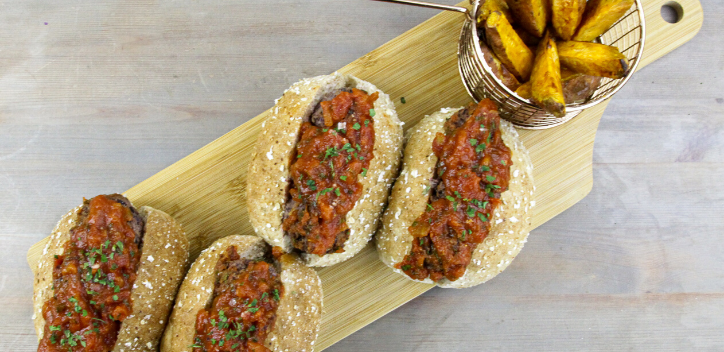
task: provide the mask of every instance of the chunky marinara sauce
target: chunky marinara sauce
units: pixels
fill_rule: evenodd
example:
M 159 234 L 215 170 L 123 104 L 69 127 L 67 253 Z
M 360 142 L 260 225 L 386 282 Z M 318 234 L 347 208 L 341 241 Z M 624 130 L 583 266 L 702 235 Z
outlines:
M 427 278 L 436 281 L 446 278 L 452 282 L 463 275 L 476 246 L 484 240 L 491 228 L 491 215 L 501 202 L 500 195 L 507 190 L 510 176 L 511 152 L 503 143 L 497 107 L 493 101 L 486 99 L 477 105 L 472 104 L 454 115 L 445 123 L 445 134 L 439 132 L 433 142 L 433 150 L 438 159 L 435 177 L 432 181 L 430 200 L 425 211 L 408 229 L 413 238 L 411 251 L 398 266 L 411 278 L 421 280 Z
M 131 290 L 135 280 L 141 254 L 139 249 L 143 228 L 143 221 L 127 199 L 119 195 L 99 195 L 85 202 L 78 215 L 78 223 L 70 232 L 70 240 L 65 243 L 63 254 L 55 257 L 53 273 L 53 296 L 44 304 L 42 312 L 45 322 L 43 337 L 38 348 L 38 352 L 71 351 L 90 351 L 105 352 L 113 350 L 121 324 L 132 312 Z
M 321 255 L 344 251 L 343 246 L 349 235 L 349 229 L 345 221 L 345 216 L 352 208 L 363 192 L 363 186 L 358 180 L 358 175 L 366 176 L 367 169 L 373 156 L 375 134 L 373 125 L 374 103 L 378 96 L 377 92 L 371 95 L 357 89 L 342 91 L 330 100 L 322 101 L 308 122 L 302 124 L 295 156 L 290 168 L 291 183 L 282 226 L 286 234 L 290 236 L 294 247 L 306 253 Z
M 279 302 L 284 292 L 279 273 L 271 258 L 259 260 L 241 259 L 235 246 L 229 246 L 222 255 L 216 266 L 217 277 L 214 289 L 214 296 L 210 307 L 199 311 L 196 321 L 196 335 L 192 346 L 193 352 L 248 351 L 258 352 L 269 351 L 264 345 L 267 336 L 273 329 Z M 276 246 L 273 254 L 276 258 L 283 253 Z

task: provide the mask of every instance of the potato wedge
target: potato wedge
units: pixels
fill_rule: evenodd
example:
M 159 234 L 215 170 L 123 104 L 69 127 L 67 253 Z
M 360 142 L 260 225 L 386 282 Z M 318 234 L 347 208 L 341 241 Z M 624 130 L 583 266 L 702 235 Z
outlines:
M 534 57 L 533 53 L 525 44 L 512 27 L 506 17 L 501 12 L 495 11 L 490 14 L 487 19 L 485 25 L 485 31 L 487 43 L 499 59 L 507 68 L 510 72 L 514 74 L 519 81 L 526 81 L 529 79 Z
M 558 43 L 558 54 L 562 65 L 576 72 L 594 76 L 605 77 L 616 79 L 624 77 L 627 73 L 629 69 L 626 57 L 615 47 L 596 43 L 569 41 Z
M 630 9 L 635 0 L 588 0 L 581 24 L 577 32 L 572 39 L 576 41 L 592 41 L 604 33 Z
M 515 93 L 519 96 L 524 99 L 531 99 L 532 95 L 531 94 L 531 81 L 529 81 L 521 85 L 516 89 Z
M 514 23 L 515 19 L 511 15 L 509 8 L 505 0 L 483 0 L 480 5 L 477 20 L 478 26 L 482 26 L 489 15 L 493 12 L 497 11 L 503 13 L 510 22 Z
M 571 40 L 577 29 L 581 21 L 586 5 L 586 0 L 551 0 L 551 14 L 552 26 L 559 37 L 565 40 Z
M 543 39 L 540 43 L 537 49 L 535 61 L 530 78 L 531 86 L 531 100 L 538 106 L 557 117 L 561 117 L 565 116 L 566 112 L 561 80 L 560 64 L 555 40 L 553 39 L 550 31 L 548 31 Z
M 516 20 L 520 25 L 532 34 L 542 38 L 548 21 L 550 17 L 549 13 L 550 11 L 549 0 L 507 0 L 507 4 Z
M 494 75 L 507 87 L 512 90 L 516 90 L 520 86 L 520 82 L 516 78 L 502 63 L 495 55 L 491 49 L 483 42 L 481 40 L 480 44 L 483 55 L 486 62 L 491 68 Z
M 599 86 L 601 78 L 599 77 L 587 75 L 575 72 L 562 66 L 561 71 L 561 77 L 564 99 L 566 104 L 579 103 L 585 102 Z
M 529 48 L 532 47 L 532 51 L 535 51 L 541 39 L 541 38 L 535 36 L 529 33 L 528 31 L 521 27 L 514 27 L 514 29 L 519 36 L 523 41 Z

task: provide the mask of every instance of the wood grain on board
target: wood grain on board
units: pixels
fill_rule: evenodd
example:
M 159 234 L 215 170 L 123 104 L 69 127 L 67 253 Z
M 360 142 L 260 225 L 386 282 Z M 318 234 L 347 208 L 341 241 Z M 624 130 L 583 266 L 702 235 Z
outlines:
M 167 211 L 181 221 L 190 237 L 193 257 L 214 240 L 232 234 L 252 233 L 246 212 L 245 190 L 247 166 L 261 123 L 267 116 L 265 112 L 125 192 L 137 206 L 148 205 Z M 408 128 L 424 116 L 442 107 L 463 105 L 470 101 L 458 76 L 456 56 L 457 39 L 462 21 L 461 14 L 442 13 L 339 70 L 373 82 L 396 102 L 399 115 Z M 427 285 L 411 282 L 391 272 L 377 258 L 375 251 L 369 245 L 363 252 L 344 263 L 318 271 L 324 283 L 325 300 L 323 322 L 316 349 L 322 350 L 431 288 Z M 592 186 L 591 167 L 593 144 L 598 124 L 607 102 L 585 111 L 565 125 L 544 131 L 521 131 L 521 137 L 530 152 L 535 168 L 537 206 L 533 218 L 534 226 L 538 226 L 570 207 L 588 194 Z M 666 0 L 644 0 L 644 6 L 647 22 L 647 41 L 641 68 L 694 37 L 702 23 L 703 13 L 697 0 L 679 1 L 686 15 L 677 24 L 669 24 L 661 19 L 658 12 Z M 28 262 L 33 267 L 45 244 L 45 240 L 33 246 L 28 253 Z M 400 104 L 401 97 L 415 104 Z

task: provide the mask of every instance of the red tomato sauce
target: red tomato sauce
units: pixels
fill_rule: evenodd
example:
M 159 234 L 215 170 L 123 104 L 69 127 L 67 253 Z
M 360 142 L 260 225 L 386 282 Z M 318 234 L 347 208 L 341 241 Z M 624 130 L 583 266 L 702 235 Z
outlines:
M 194 352 L 218 352 L 225 351 L 252 352 L 271 351 L 263 345 L 268 335 L 273 329 L 276 318 L 276 311 L 284 291 L 279 272 L 270 259 L 266 260 L 251 260 L 240 258 L 236 246 L 230 246 L 225 251 L 216 266 L 217 277 L 214 289 L 214 296 L 210 307 L 199 311 L 196 321 L 196 335 L 192 347 Z M 277 256 L 282 252 L 274 251 Z
M 63 255 L 56 256 L 53 271 L 53 296 L 44 304 L 42 313 L 46 323 L 43 336 L 38 348 L 38 352 L 73 351 L 111 351 L 115 344 L 121 324 L 132 312 L 131 290 L 134 282 L 141 255 L 139 247 L 140 234 L 131 224 L 138 215 L 135 210 L 121 203 L 120 198 L 130 205 L 126 199 L 119 195 L 100 195 L 85 202 L 79 214 L 79 222 L 70 232 L 70 240 L 65 243 Z
M 472 104 L 454 115 L 445 123 L 445 133 L 438 133 L 433 143 L 433 150 L 438 159 L 432 195 L 424 213 L 420 215 L 408 230 L 413 237 L 411 252 L 397 266 L 413 279 L 422 280 L 429 277 L 433 282 L 445 278 L 453 282 L 463 275 L 477 245 L 483 241 L 490 231 L 492 215 L 501 202 L 500 195 L 507 190 L 510 178 L 511 152 L 502 139 L 502 134 L 499 128 L 500 122 L 495 103 L 487 99 L 476 105 Z
M 344 243 L 349 236 L 349 229 L 345 221 L 345 217 L 363 193 L 363 186 L 358 180 L 358 174 L 365 178 L 373 153 L 375 136 L 372 115 L 375 101 L 378 97 L 377 93 L 370 95 L 358 89 L 352 89 L 351 92 L 343 91 L 331 100 L 320 102 L 324 118 L 323 126 L 317 126 L 308 121 L 302 124 L 295 157 L 290 168 L 292 178 L 287 205 L 289 212 L 283 220 L 282 226 L 286 234 L 290 236 L 294 247 L 302 252 L 320 255 L 344 251 Z

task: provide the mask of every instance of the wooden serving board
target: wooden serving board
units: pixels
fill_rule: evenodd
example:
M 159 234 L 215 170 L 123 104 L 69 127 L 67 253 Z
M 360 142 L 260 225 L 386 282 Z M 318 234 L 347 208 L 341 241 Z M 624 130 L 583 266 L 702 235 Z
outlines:
M 253 233 L 247 217 L 245 191 L 247 167 L 262 121 L 267 118 L 267 111 L 137 185 L 124 193 L 138 206 L 147 205 L 169 212 L 182 223 L 189 236 L 193 258 L 214 240 L 228 235 Z M 456 55 L 458 38 L 463 19 L 460 13 L 441 13 L 339 70 L 368 80 L 390 95 L 396 104 L 399 115 L 408 129 L 424 116 L 444 107 L 462 106 L 470 101 L 458 74 Z M 371 245 L 353 258 L 335 266 L 318 270 L 325 292 L 323 321 L 317 344 L 317 352 L 324 349 L 433 287 L 409 281 L 394 273 L 378 260 L 376 252 Z M 520 130 L 522 140 L 529 150 L 535 169 L 534 174 L 537 190 L 532 226 L 537 227 L 576 203 L 588 194 L 592 186 L 592 152 L 597 127 L 607 102 L 585 111 L 571 121 L 559 127 L 541 131 Z M 639 67 L 643 67 L 681 45 L 696 35 L 703 22 L 702 8 L 697 0 L 679 0 L 684 15 L 678 23 L 670 24 L 661 19 L 660 8 L 670 0 L 643 0 L 647 30 L 644 56 Z M 30 267 L 34 267 L 46 243 L 46 239 L 30 247 L 27 257 Z M 400 97 L 406 97 L 407 105 L 400 102 Z

